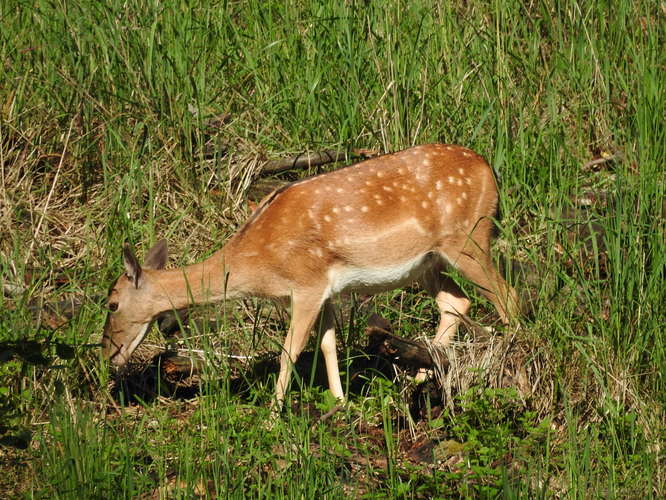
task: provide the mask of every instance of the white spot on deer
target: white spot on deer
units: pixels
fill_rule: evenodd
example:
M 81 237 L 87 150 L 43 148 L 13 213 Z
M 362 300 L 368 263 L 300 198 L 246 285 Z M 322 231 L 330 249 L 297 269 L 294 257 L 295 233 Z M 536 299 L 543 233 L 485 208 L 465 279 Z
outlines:
M 425 201 L 423 201 L 422 200 L 421 205 L 424 209 L 427 209 L 429 207 L 429 203 Z
M 463 151 L 463 156 L 467 157 L 471 157 L 472 155 L 471 153 L 467 151 Z
M 404 175 L 405 171 L 404 168 L 400 167 L 399 169 L 398 167 L 398 173 L 402 175 Z
M 465 180 L 465 184 L 470 185 L 472 184 L 472 181 L 470 177 L 466 177 Z
M 337 188 L 336 191 L 338 193 L 343 193 L 344 191 L 345 190 L 341 188 Z
M 458 170 L 459 174 L 464 175 L 464 170 L 461 166 L 461 168 L 458 168 Z
M 452 208 L 453 208 L 451 204 L 450 203 L 446 203 L 444 208 L 446 213 L 449 214 L 452 212 Z
M 449 151 L 453 151 L 455 148 L 455 147 L 448 145 L 450 146 L 446 146 L 445 149 Z
M 458 186 L 462 186 L 463 184 L 463 180 L 459 178 L 458 180 L 457 178 L 457 182 Z
M 391 187 L 387 186 L 382 186 L 382 189 L 388 192 L 392 192 L 394 190 Z
M 314 193 L 316 194 L 320 194 L 320 189 L 315 189 Z
M 333 213 L 338 214 L 339 212 L 339 208 L 337 207 L 333 207 L 332 210 Z
M 344 209 L 346 212 L 350 212 L 354 209 L 350 206 L 348 205 L 344 207 Z
M 368 180 L 366 180 L 365 183 L 367 186 L 371 186 L 373 184 Z
M 463 191 L 462 190 L 461 195 L 463 199 L 467 199 L 468 195 L 467 196 L 467 192 Z
M 434 195 L 434 193 L 432 192 L 428 192 L 427 196 L 429 199 L 433 199 Z
M 325 189 L 327 192 L 331 192 L 332 188 L 330 186 L 326 186 Z
M 365 213 L 369 211 L 369 208 L 366 206 L 362 206 L 360 211 Z
M 453 176 L 449 176 L 448 178 L 448 182 L 451 184 L 455 183 L 455 178 Z
M 381 206 L 382 204 L 383 206 L 383 202 L 382 200 L 378 198 L 377 200 L 376 198 L 376 204 Z
M 407 200 L 405 196 L 401 195 L 399 199 L 400 199 L 401 202 L 406 202 L 406 200 Z
M 326 222 L 331 222 L 332 219 L 331 218 L 329 215 L 324 215 L 324 217 L 323 217 Z
M 310 218 L 310 219 L 314 220 L 315 216 L 314 218 L 314 213 L 312 209 L 308 209 L 307 211 L 308 215 Z
M 429 159 L 427 158 L 430 155 L 426 155 L 427 157 L 426 159 L 424 159 L 422 164 L 426 167 L 430 167 L 431 165 L 431 163 Z
M 456 201 L 458 205 L 462 205 L 463 203 L 463 199 L 461 197 L 457 197 L 456 200 Z
M 323 253 L 321 249 L 319 248 L 311 248 L 307 251 L 312 255 L 314 255 L 318 257 L 322 257 L 323 255 Z
M 442 184 L 441 180 L 437 180 L 435 184 L 435 187 L 438 191 L 442 189 Z
M 378 178 L 380 178 L 384 177 L 384 173 L 380 171 L 377 171 L 377 174 L 376 174 Z

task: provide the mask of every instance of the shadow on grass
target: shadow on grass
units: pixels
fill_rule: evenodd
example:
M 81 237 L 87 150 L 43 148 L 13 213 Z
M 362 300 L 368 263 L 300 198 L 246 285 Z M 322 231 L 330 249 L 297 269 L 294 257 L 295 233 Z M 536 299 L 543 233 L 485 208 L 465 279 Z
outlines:
M 234 362 L 227 368 L 218 370 L 205 367 L 196 360 L 180 356 L 174 351 L 165 351 L 157 354 L 144 363 L 134 365 L 123 371 L 116 374 L 115 383 L 111 393 L 115 401 L 121 405 L 129 405 L 137 403 L 152 403 L 160 397 L 165 397 L 177 400 L 187 400 L 202 394 L 205 384 L 212 382 L 214 386 L 228 386 L 229 394 L 245 401 L 255 401 L 254 387 L 274 384 L 279 370 L 278 354 L 272 353 L 256 357 L 248 362 Z M 347 364 L 343 358 L 341 365 L 349 374 L 348 394 L 355 395 L 366 393 L 373 379 L 379 377 L 388 380 L 395 379 L 395 371 L 392 362 L 387 358 L 377 354 L 370 354 L 363 350 L 356 350 L 350 354 Z M 320 352 L 304 351 L 295 365 L 292 381 L 292 392 L 299 383 L 325 390 L 328 386 L 324 359 Z

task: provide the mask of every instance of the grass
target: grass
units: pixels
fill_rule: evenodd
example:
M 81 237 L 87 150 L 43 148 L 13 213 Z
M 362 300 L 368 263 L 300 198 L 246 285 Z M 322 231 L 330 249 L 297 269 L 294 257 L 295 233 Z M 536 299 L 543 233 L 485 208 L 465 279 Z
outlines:
M 0 6 L 0 301 L 0 492 L 6 497 L 292 497 L 296 496 L 439 497 L 659 497 L 665 492 L 663 455 L 666 360 L 664 341 L 665 216 L 666 3 L 651 1 L 330 2 L 198 2 L 194 0 L 79 2 L 5 0 Z M 237 391 L 238 369 L 215 353 L 251 354 L 276 352 L 285 330 L 283 314 L 260 302 L 245 302 L 214 315 L 219 328 L 190 329 L 187 346 L 203 349 L 210 361 L 197 398 L 156 396 L 136 401 L 99 362 L 97 349 L 105 314 L 102 297 L 120 270 L 120 246 L 126 239 L 144 251 L 161 236 L 170 239 L 172 266 L 195 261 L 217 249 L 248 215 L 244 201 L 265 159 L 323 149 L 392 151 L 430 141 L 461 143 L 488 157 L 500 178 L 501 214 L 497 252 L 530 308 L 515 336 L 522 357 L 512 366 L 539 389 L 527 395 L 482 373 L 451 395 L 455 398 L 420 420 L 409 413 L 412 386 L 372 376 L 347 408 L 322 423 L 317 420 L 333 404 L 307 373 L 292 385 L 291 406 L 272 428 L 265 425 L 273 384 L 270 378 L 241 372 L 243 391 Z M 350 359 L 370 311 L 382 312 L 406 337 L 434 331 L 433 304 L 415 289 L 379 296 L 371 304 L 343 301 L 342 359 Z M 66 323 L 49 311 L 69 299 L 82 305 Z M 471 331 L 461 333 L 459 353 L 462 358 L 478 346 Z M 479 299 L 471 315 L 485 323 L 494 319 Z M 322 170 L 283 173 L 285 181 Z

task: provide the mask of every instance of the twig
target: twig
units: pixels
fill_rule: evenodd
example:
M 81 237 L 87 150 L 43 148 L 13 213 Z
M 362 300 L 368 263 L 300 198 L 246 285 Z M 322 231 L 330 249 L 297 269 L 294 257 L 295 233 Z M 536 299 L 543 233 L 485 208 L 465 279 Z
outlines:
M 35 243 L 48 209 L 49 204 L 55 189 L 64 160 L 74 122 L 77 117 L 76 114 L 70 122 L 69 129 L 64 143 L 63 148 L 58 165 L 47 199 L 36 228 L 28 251 L 26 255 L 26 264 L 27 264 L 34 248 Z
M 585 163 L 581 169 L 586 170 L 594 166 L 608 162 L 617 160 L 621 160 L 623 158 L 620 153 L 616 153 L 611 155 L 591 160 Z
M 313 423 L 312 430 L 318 424 L 322 423 L 329 419 L 335 414 L 339 411 L 344 408 L 344 405 L 342 405 L 338 404 L 333 407 L 329 411 L 322 415 L 320 417 L 314 425 Z

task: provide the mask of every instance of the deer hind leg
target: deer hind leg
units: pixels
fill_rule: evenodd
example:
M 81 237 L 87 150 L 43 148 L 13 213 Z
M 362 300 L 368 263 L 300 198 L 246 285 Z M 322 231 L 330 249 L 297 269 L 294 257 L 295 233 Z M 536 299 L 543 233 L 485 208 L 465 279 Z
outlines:
M 442 251 L 448 261 L 466 278 L 473 282 L 479 290 L 495 307 L 503 323 L 507 324 L 518 316 L 519 309 L 516 291 L 502 278 L 492 262 L 489 251 L 490 243 L 490 233 L 489 229 L 448 243 Z
M 335 398 L 342 401 L 345 399 L 340 376 L 336 347 L 334 307 L 328 299 L 324 304 L 320 316 L 318 327 L 318 332 L 321 337 L 321 349 L 324 357 L 327 373 L 329 388 Z
M 445 268 L 443 264 L 438 262 L 431 268 L 427 270 L 421 280 L 422 286 L 436 302 L 440 312 L 440 321 L 435 336 L 433 340 L 433 344 L 439 347 L 446 347 L 455 336 L 460 322 L 461 315 L 466 314 L 470 306 L 469 300 L 451 278 L 443 274 Z
M 312 300 L 313 295 L 319 297 L 322 295 L 315 292 L 311 295 L 307 294 L 292 297 L 291 324 L 284 342 L 284 346 L 280 358 L 280 368 L 276 386 L 276 400 L 277 408 L 281 408 L 284 400 L 285 394 L 289 384 L 294 364 L 303 350 L 307 342 L 309 335 L 321 306 L 321 300 Z
M 422 286 L 435 301 L 439 309 L 440 315 L 440 321 L 433 341 L 433 345 L 440 348 L 446 347 L 456 335 L 462 315 L 466 314 L 470 306 L 469 300 L 451 278 L 443 274 L 445 268 L 442 262 L 438 262 L 426 271 L 420 281 Z M 429 374 L 429 370 L 421 368 L 415 378 L 416 383 L 420 383 L 426 380 Z

